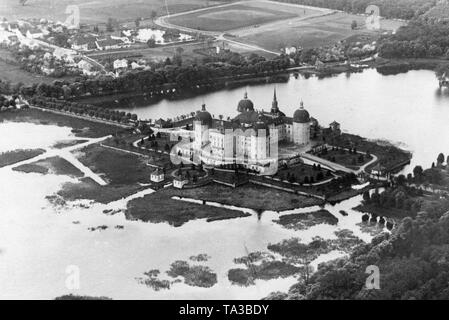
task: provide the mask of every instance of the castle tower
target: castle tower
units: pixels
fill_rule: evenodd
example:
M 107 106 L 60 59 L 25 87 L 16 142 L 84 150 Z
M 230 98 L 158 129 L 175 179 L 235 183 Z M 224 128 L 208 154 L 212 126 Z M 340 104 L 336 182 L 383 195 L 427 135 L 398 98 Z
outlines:
M 293 140 L 295 144 L 300 145 L 306 145 L 310 143 L 310 116 L 307 110 L 304 109 L 303 101 L 300 102 L 300 108 L 295 111 L 293 118 Z
M 198 150 L 200 149 L 209 142 L 209 130 L 212 126 L 212 117 L 209 112 L 206 111 L 206 105 L 203 103 L 201 111 L 198 111 L 194 121 L 194 134 L 195 138 L 193 144 L 194 148 Z

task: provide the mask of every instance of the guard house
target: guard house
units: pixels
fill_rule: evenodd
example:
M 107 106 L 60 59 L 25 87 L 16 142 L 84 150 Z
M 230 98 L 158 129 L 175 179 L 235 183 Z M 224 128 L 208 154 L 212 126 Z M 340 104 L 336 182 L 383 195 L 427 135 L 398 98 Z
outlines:
M 329 126 L 332 132 L 332 133 L 337 134 L 341 134 L 341 126 L 338 122 L 334 121 L 329 125 L 331 126 Z
M 150 180 L 157 183 L 161 182 L 165 179 L 165 175 L 163 171 L 159 168 L 156 169 L 156 170 L 151 173 Z
M 176 177 L 173 181 L 173 186 L 176 188 L 181 189 L 188 183 L 188 179 L 182 176 L 178 177 Z

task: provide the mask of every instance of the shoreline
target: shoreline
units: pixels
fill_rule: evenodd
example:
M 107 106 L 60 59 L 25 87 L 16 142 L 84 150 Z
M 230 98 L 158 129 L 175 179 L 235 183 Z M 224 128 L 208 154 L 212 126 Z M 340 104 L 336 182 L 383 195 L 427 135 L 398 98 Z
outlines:
M 336 76 L 343 73 L 351 74 L 356 73 L 360 73 L 368 69 L 374 69 L 379 73 L 383 75 L 395 75 L 415 70 L 424 70 L 435 71 L 438 65 L 443 64 L 449 64 L 449 60 L 440 59 L 420 58 L 414 59 L 410 58 L 394 59 L 376 58 L 376 60 L 363 63 L 368 66 L 358 68 L 347 65 L 340 64 L 336 65 L 329 64 L 322 69 L 317 69 L 313 66 L 307 67 L 294 67 L 265 75 L 239 78 L 239 76 L 226 80 L 228 81 L 219 80 L 215 83 L 207 85 L 202 85 L 195 89 L 180 89 L 175 86 L 169 87 L 176 92 L 154 95 L 143 92 L 125 92 L 113 94 L 109 94 L 93 97 L 83 97 L 70 99 L 70 101 L 83 103 L 87 103 L 102 107 L 106 107 L 114 109 L 119 106 L 125 109 L 136 107 L 149 106 L 156 104 L 162 100 L 178 101 L 183 99 L 192 98 L 200 95 L 212 93 L 217 91 L 238 88 L 250 85 L 256 85 L 266 83 L 285 83 L 289 81 L 292 75 L 296 78 L 299 74 L 305 77 L 315 76 L 321 79 Z

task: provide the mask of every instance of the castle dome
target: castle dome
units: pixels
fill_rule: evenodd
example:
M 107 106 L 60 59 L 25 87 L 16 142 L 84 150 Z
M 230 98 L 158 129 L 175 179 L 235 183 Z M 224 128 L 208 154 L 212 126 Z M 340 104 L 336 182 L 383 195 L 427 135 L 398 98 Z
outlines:
M 245 91 L 244 98 L 245 99 L 240 100 L 240 102 L 238 104 L 238 109 L 237 107 L 238 112 L 243 112 L 254 111 L 254 106 L 253 102 L 249 99 L 248 98 L 247 94 Z
M 300 108 L 295 111 L 293 117 L 293 122 L 300 123 L 309 123 L 310 121 L 310 116 L 308 111 L 304 109 L 303 102 L 301 102 L 301 104 Z
M 203 125 L 208 125 L 210 128 L 212 125 L 212 117 L 210 113 L 206 111 L 205 104 L 202 105 L 202 110 L 197 112 L 195 119 L 197 121 L 201 121 L 202 126 Z

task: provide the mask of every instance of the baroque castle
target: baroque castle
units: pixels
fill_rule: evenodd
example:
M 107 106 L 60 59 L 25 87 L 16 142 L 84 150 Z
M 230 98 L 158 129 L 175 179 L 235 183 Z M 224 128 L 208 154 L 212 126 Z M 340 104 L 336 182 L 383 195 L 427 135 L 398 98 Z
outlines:
M 255 110 L 253 102 L 249 99 L 246 91 L 243 99 L 237 105 L 238 114 L 235 118 L 226 120 L 221 119 L 214 119 L 203 104 L 202 108 L 195 116 L 193 124 L 193 141 L 187 145 L 180 146 L 178 153 L 192 158 L 196 156 L 207 165 L 217 166 L 225 164 L 237 163 L 246 168 L 254 170 L 260 173 L 266 173 L 272 170 L 272 164 L 278 162 L 278 143 L 283 141 L 293 143 L 298 146 L 305 147 L 309 145 L 314 130 L 318 125 L 317 121 L 309 116 L 309 112 L 305 109 L 302 100 L 299 108 L 294 112 L 293 117 L 286 116 L 279 108 L 275 89 L 270 112 Z

